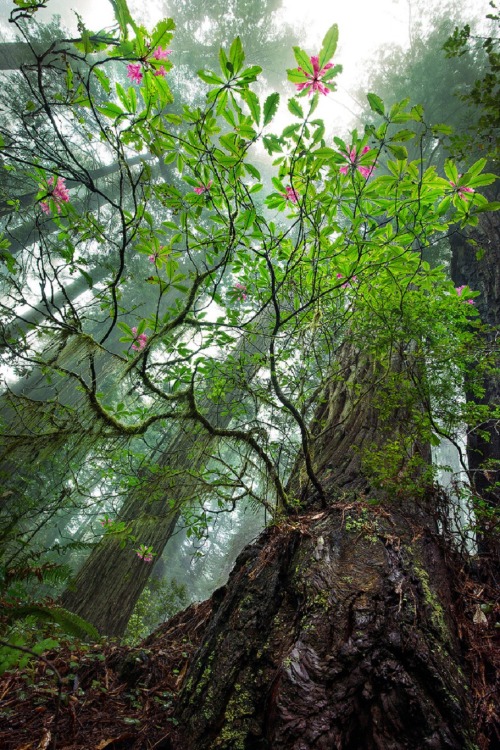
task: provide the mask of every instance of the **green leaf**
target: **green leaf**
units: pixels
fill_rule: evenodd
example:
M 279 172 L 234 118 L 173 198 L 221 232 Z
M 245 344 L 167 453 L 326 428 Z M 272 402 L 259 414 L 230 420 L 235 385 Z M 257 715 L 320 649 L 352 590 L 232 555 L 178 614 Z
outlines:
M 270 123 L 275 115 L 279 105 L 280 96 L 278 93 L 274 93 L 267 97 L 264 106 L 264 126 Z
M 367 93 L 367 98 L 370 108 L 377 113 L 384 116 L 384 105 L 382 99 L 375 94 L 371 93 Z
M 335 23 L 327 32 L 324 38 L 321 50 L 319 56 L 319 68 L 321 69 L 334 55 L 337 47 L 339 34 L 338 27 Z
M 306 52 L 296 45 L 293 49 L 294 55 L 299 66 L 303 71 L 308 73 L 314 76 L 314 69 L 310 59 Z
M 247 90 L 243 93 L 243 97 L 249 107 L 252 118 L 257 125 L 260 123 L 261 111 L 259 99 L 255 93 L 251 90 Z
M 218 77 L 211 71 L 206 71 L 200 70 L 197 74 L 200 79 L 206 83 L 211 84 L 224 85 L 225 81 Z
M 242 68 L 245 57 L 241 41 L 239 36 L 236 37 L 231 46 L 229 53 L 229 60 L 233 67 L 233 71 L 236 75 Z
M 119 116 L 125 114 L 123 110 L 117 105 L 112 102 L 109 102 L 104 105 L 96 108 L 99 112 L 107 117 L 114 119 Z
M 304 117 L 303 110 L 299 103 L 298 102 L 295 98 L 291 98 L 288 102 L 288 108 L 291 113 L 296 116 L 302 119 Z

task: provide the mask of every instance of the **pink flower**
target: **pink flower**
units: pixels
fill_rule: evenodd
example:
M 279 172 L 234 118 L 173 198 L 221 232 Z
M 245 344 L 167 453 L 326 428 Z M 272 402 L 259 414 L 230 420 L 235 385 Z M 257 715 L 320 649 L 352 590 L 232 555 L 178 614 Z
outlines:
M 154 75 L 156 76 L 160 76 L 165 77 L 167 72 L 164 67 L 163 64 L 161 67 L 154 71 Z
M 460 296 L 462 292 L 466 287 L 465 285 L 461 285 L 461 286 L 455 288 L 456 291 L 459 296 Z
M 137 328 L 133 327 L 131 330 L 135 337 L 134 341 L 136 342 L 131 345 L 131 349 L 138 351 L 142 351 L 146 345 L 148 339 L 147 335 L 143 333 L 137 335 Z
M 57 181 L 54 185 L 54 177 L 51 177 L 47 182 L 49 196 L 55 203 L 58 214 L 61 212 L 61 202 L 69 202 L 70 198 L 69 192 L 65 184 L 65 178 L 59 177 L 58 176 Z M 46 201 L 42 201 L 40 204 L 41 209 L 47 216 L 50 212 L 50 204 Z
M 341 174 L 347 175 L 350 168 L 355 168 L 363 177 L 368 178 L 372 173 L 376 165 L 368 166 L 362 166 L 358 164 L 359 158 L 357 155 L 356 147 L 352 146 L 350 151 L 348 155 L 349 165 L 342 166 L 339 170 Z M 366 145 L 361 152 L 361 157 L 371 149 Z
M 458 186 L 452 181 L 450 181 L 450 185 L 454 188 L 455 191 L 462 200 L 467 201 L 468 199 L 466 193 L 472 194 L 476 191 L 474 189 L 466 186 Z M 463 176 L 460 173 L 458 176 L 460 178 Z
M 172 50 L 164 49 L 160 46 L 161 47 L 157 47 L 153 53 L 153 57 L 157 60 L 165 59 L 171 54 Z
M 206 186 L 202 184 L 199 186 L 194 188 L 194 192 L 198 195 L 202 195 L 204 193 L 209 191 L 213 183 L 213 180 L 209 180 L 209 181 Z
M 474 305 L 475 303 L 473 299 L 469 299 L 465 301 L 467 302 L 465 303 L 469 304 Z
M 103 518 L 105 519 L 100 520 L 101 525 L 104 527 L 111 525 L 112 525 L 113 522 L 112 519 L 108 518 Z
M 246 290 L 246 286 L 245 285 L 238 282 L 234 285 L 234 289 L 239 291 L 241 292 L 240 297 L 241 301 L 245 301 L 247 298 Z
M 140 84 L 142 81 L 143 75 L 140 63 L 135 64 L 131 64 L 127 65 L 127 76 L 135 83 Z
M 148 256 L 148 260 L 152 263 L 156 263 L 156 262 L 158 258 L 158 254 L 156 253 Z
M 69 192 L 65 184 L 65 178 L 59 177 L 55 186 L 53 187 L 52 194 L 53 199 L 57 202 L 69 202 L 70 198 Z M 51 177 L 48 182 L 49 186 L 53 184 L 54 180 Z
M 298 70 L 303 73 L 309 80 L 305 82 L 295 84 L 298 91 L 309 89 L 308 94 L 318 91 L 324 95 L 328 95 L 329 91 L 328 87 L 320 80 L 321 78 L 327 70 L 333 67 L 333 63 L 327 63 L 320 71 L 319 66 L 319 56 L 311 56 L 310 60 L 313 67 L 314 74 L 305 71 L 299 67 Z
M 286 186 L 286 192 L 281 194 L 281 195 L 294 204 L 297 204 L 299 196 L 296 190 L 290 186 Z

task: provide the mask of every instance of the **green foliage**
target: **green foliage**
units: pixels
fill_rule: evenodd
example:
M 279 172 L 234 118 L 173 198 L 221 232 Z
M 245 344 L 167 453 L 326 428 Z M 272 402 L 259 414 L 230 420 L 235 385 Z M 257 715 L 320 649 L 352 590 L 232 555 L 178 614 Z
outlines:
M 128 624 L 127 630 L 124 637 L 124 643 L 132 646 L 136 645 L 150 634 L 160 623 L 165 621 L 188 604 L 188 600 L 185 585 L 179 584 L 176 580 L 160 579 L 152 577 L 138 600 Z
M 378 121 L 344 139 L 327 137 L 325 124 L 314 115 L 320 96 L 331 91 L 341 67 L 328 65 L 337 46 L 338 28 L 328 30 L 318 57 L 297 47 L 287 107 L 295 120 L 278 132 L 269 132 L 281 99 L 276 92 L 259 97 L 260 65 L 248 64 L 240 36 L 220 49 L 217 70 L 203 67 L 193 85 L 205 98 L 173 97 L 171 63 L 166 57 L 176 24 L 168 18 L 149 31 L 131 21 L 125 2 L 115 3 L 120 38 L 104 41 L 91 35 L 26 72 L 31 105 L 2 123 L 3 159 L 16 181 L 34 188 L 27 200 L 41 239 L 25 247 L 3 275 L 5 343 L 13 369 L 36 368 L 42 373 L 39 398 L 17 398 L 7 405 L 5 461 L 28 456 L 40 474 L 54 468 L 49 456 L 71 442 L 76 464 L 73 482 L 78 485 L 87 454 L 100 466 L 111 506 L 120 492 L 112 477 L 128 461 L 128 491 L 152 481 L 143 516 L 162 497 L 169 512 L 171 486 L 187 477 L 197 483 L 190 500 L 212 493 L 232 504 L 245 498 L 286 509 L 293 505 L 284 488 L 297 451 L 302 451 L 309 479 L 318 488 L 309 427 L 319 393 L 345 371 L 337 353 L 349 344 L 371 362 L 377 386 L 374 399 L 382 422 L 402 413 L 407 429 L 386 445 L 385 453 L 364 461 L 373 476 L 380 461 L 398 476 L 399 463 L 409 459 L 408 483 L 421 471 L 410 451 L 411 443 L 458 429 L 465 413 L 451 396 L 463 382 L 464 372 L 483 368 L 472 291 L 459 295 L 442 268 L 432 268 L 422 257 L 456 224 L 473 227 L 482 212 L 495 209 L 479 191 L 494 181 L 481 158 L 463 174 L 451 160 L 441 170 L 421 160 L 428 133 L 446 134 L 440 123 L 430 130 L 422 106 L 368 94 L 368 102 Z M 158 460 L 167 429 L 205 437 L 194 442 L 192 464 L 172 471 Z M 116 169 L 117 189 L 108 192 L 82 158 L 91 143 Z M 78 204 L 75 183 L 99 203 L 98 213 Z M 129 540 L 128 522 L 118 518 L 107 530 Z M 148 558 L 155 544 L 147 536 L 133 540 Z M 67 292 L 75 278 L 84 280 L 86 295 Z M 193 530 L 201 529 L 206 520 L 187 510 Z M 68 197 L 56 194 L 57 180 L 67 180 Z M 28 483 L 34 505 L 42 505 L 40 494 Z M 35 277 L 42 296 L 34 303 L 32 290 Z M 203 452 L 207 469 L 200 472 L 197 451 Z M 90 505 L 97 493 L 89 485 L 85 495 Z M 150 154 L 160 159 L 156 170 L 150 165 Z M 140 453 L 135 439 L 146 441 Z

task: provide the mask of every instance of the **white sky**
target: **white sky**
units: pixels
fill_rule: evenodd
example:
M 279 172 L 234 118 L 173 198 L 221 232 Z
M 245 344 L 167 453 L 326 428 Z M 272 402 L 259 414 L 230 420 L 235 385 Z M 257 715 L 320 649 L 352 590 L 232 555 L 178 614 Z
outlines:
M 410 10 L 411 0 L 318 0 L 284 0 L 284 17 L 290 22 L 307 22 L 307 37 L 300 42 L 309 54 L 318 52 L 323 37 L 327 29 L 334 23 L 339 24 L 340 36 L 339 47 L 334 59 L 343 65 L 343 73 L 337 80 L 338 92 L 322 100 L 318 115 L 331 125 L 342 127 L 352 119 L 351 111 L 357 107 L 352 97 L 360 85 L 364 87 L 370 67 L 370 58 L 378 47 L 392 43 L 407 45 L 409 40 Z M 76 10 L 83 18 L 88 27 L 96 31 L 114 23 L 111 3 L 106 0 L 49 0 L 47 9 L 38 13 L 39 19 L 48 21 L 53 14 L 60 14 L 64 22 L 76 35 L 76 18 L 72 9 Z M 156 3 L 152 0 L 128 0 L 132 13 L 136 7 L 142 15 L 146 6 L 151 26 L 158 20 L 159 14 Z M 473 0 L 466 8 L 464 15 L 484 16 L 489 9 L 488 0 Z M 3 28 L 7 26 L 6 20 L 13 4 L 10 0 L 0 0 L 0 22 Z M 461 5 L 460 0 L 456 0 L 454 5 Z

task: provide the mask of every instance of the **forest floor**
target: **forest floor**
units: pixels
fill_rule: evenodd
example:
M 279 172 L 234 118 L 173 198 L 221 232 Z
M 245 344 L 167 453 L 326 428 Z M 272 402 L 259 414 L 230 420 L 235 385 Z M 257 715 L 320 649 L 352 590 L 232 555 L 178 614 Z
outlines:
M 77 640 L 61 642 L 58 649 L 44 654 L 45 661 L 33 661 L 24 669 L 6 673 L 0 677 L 0 749 L 8 750 L 164 750 L 170 747 L 169 737 L 176 730 L 173 715 L 174 699 L 181 685 L 191 657 L 198 645 L 211 612 L 211 601 L 206 601 L 189 607 L 161 626 L 138 647 L 121 646 L 112 641 L 104 641 L 98 644 L 84 644 Z

